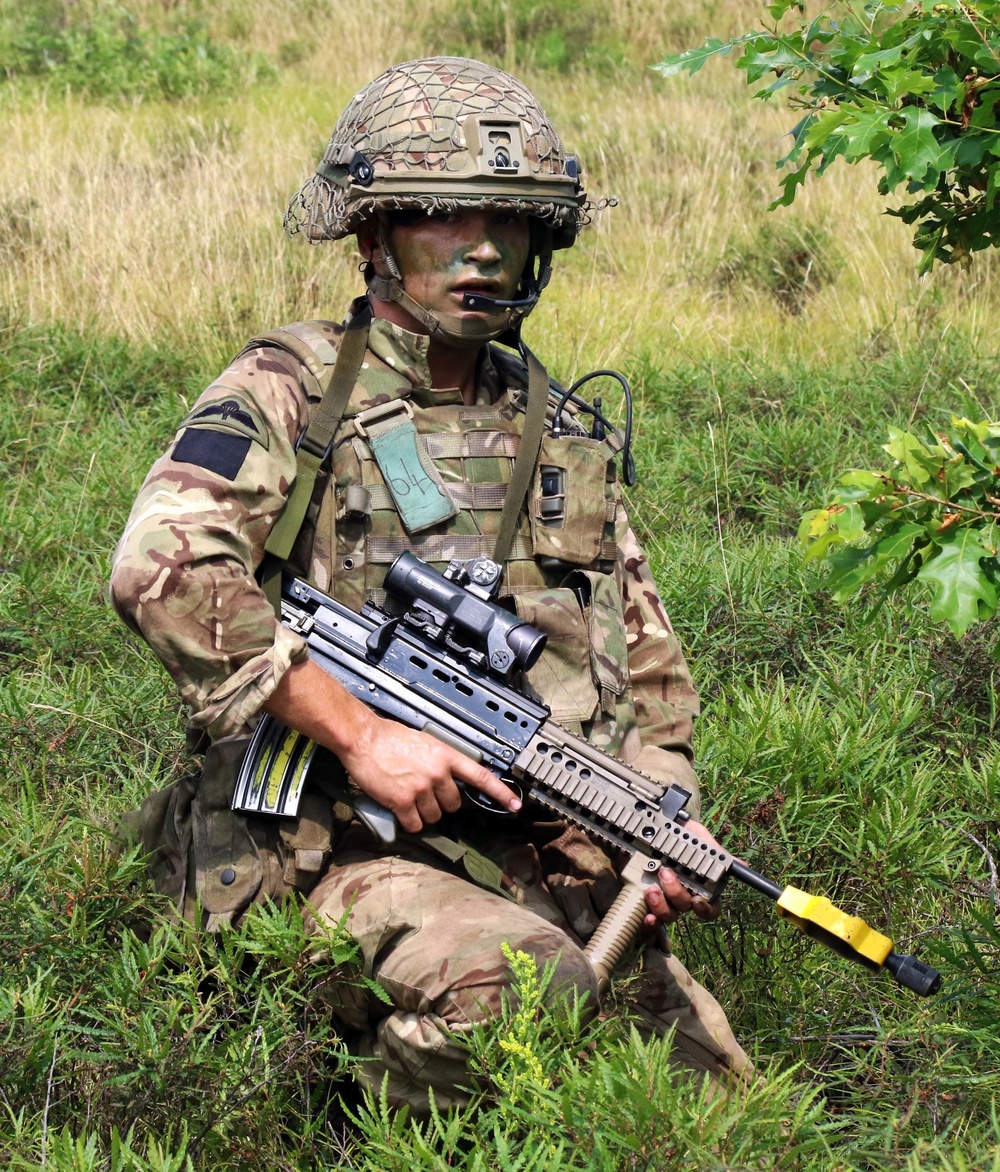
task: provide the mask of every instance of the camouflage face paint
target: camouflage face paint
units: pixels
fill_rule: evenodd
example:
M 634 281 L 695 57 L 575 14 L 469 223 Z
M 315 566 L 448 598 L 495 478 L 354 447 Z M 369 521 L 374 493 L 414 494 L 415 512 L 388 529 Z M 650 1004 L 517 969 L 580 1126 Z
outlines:
M 418 217 L 411 222 L 398 224 L 392 229 L 391 246 L 402 273 L 404 290 L 420 305 L 434 314 L 475 318 L 485 315 L 462 310 L 462 293 L 477 291 L 494 298 L 509 299 L 514 296 L 529 254 L 529 228 L 527 217 L 482 209 L 464 209 L 457 212 Z

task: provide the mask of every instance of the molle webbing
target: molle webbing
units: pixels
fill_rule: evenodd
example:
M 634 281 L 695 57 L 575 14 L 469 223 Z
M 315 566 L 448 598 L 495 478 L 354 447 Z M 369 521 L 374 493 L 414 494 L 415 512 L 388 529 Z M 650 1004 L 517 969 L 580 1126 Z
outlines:
M 368 536 L 365 548 L 365 555 L 368 561 L 374 564 L 390 564 L 402 553 L 411 551 L 423 560 L 432 563 L 446 563 L 454 559 L 468 559 L 492 555 L 495 539 L 491 534 L 478 535 L 432 535 L 424 538 L 388 537 Z M 514 560 L 532 560 L 533 549 L 530 537 L 521 536 L 514 539 L 508 556 Z
M 427 434 L 423 437 L 427 452 L 434 459 L 477 458 L 500 456 L 516 457 L 521 447 L 521 437 L 512 433 L 487 431 L 474 431 L 462 434 L 449 433 Z
M 502 510 L 508 491 L 507 483 L 473 484 L 449 483 L 445 482 L 445 490 L 456 507 L 465 510 Z M 370 506 L 372 510 L 396 509 L 391 493 L 385 485 L 373 483 L 365 486 L 370 498 Z
M 402 553 L 410 550 L 423 560 L 433 563 L 446 563 L 453 559 L 468 559 L 490 555 L 496 538 L 488 534 L 476 535 L 434 535 L 424 538 L 386 537 L 368 536 L 364 554 L 371 564 L 389 564 Z M 533 561 L 534 555 L 532 542 L 529 536 L 516 536 L 512 543 L 507 558 L 512 561 Z M 599 558 L 603 561 L 614 562 L 617 556 L 617 546 L 613 540 L 606 540 L 601 543 Z

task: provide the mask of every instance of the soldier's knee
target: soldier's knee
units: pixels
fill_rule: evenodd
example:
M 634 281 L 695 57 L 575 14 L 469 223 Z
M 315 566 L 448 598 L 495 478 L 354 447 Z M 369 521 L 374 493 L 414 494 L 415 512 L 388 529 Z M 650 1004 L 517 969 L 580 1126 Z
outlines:
M 459 1028 L 471 1023 L 484 1023 L 500 1015 L 504 1001 L 511 991 L 512 974 L 510 964 L 501 953 L 501 943 L 506 944 L 514 953 L 523 952 L 533 959 L 540 974 L 549 972 L 545 1003 L 554 1007 L 562 1000 L 570 1002 L 577 1000 L 586 1006 L 588 1012 L 595 1012 L 598 1005 L 597 980 L 594 971 L 582 950 L 558 929 L 547 925 L 541 930 L 534 930 L 522 935 L 512 933 L 496 944 L 496 963 L 478 965 L 450 975 L 447 985 L 433 1001 L 433 1014 L 449 1028 Z
M 540 972 L 550 969 L 552 975 L 548 988 L 547 1000 L 550 1005 L 555 1005 L 561 1000 L 572 1002 L 575 998 L 591 1012 L 595 1012 L 598 1006 L 598 987 L 596 973 L 581 948 L 561 932 L 542 942 L 534 942 L 526 951 L 533 955 Z

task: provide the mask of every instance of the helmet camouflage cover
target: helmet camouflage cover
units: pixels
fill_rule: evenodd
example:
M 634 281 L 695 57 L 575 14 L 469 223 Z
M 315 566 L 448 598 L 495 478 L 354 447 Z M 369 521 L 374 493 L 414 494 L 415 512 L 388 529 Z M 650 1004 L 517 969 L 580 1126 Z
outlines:
M 553 229 L 552 247 L 570 247 L 590 212 L 576 157 L 567 153 L 547 116 L 529 90 L 509 74 L 478 61 L 460 57 L 434 57 L 403 63 L 389 69 L 356 94 L 338 121 L 317 171 L 291 199 L 284 222 L 290 235 L 302 231 L 311 242 L 347 237 L 378 211 L 416 209 L 455 211 L 462 207 L 480 207 L 533 215 Z

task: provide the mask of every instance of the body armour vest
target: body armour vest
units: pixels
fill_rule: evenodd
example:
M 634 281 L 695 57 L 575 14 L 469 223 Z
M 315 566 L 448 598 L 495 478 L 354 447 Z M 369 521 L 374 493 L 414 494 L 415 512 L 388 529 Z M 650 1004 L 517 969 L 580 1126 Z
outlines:
M 384 576 L 397 555 L 408 550 L 442 571 L 450 560 L 491 555 L 523 426 L 526 375 L 518 360 L 493 347 L 484 349 L 477 374 L 477 403 L 466 406 L 459 391 L 431 389 L 426 357 L 428 339 L 381 320 L 372 322 L 365 359 L 336 431 L 289 562 L 292 569 L 355 611 L 367 601 L 385 603 Z M 505 567 L 504 592 L 508 606 L 549 636 L 546 650 L 526 680 L 560 722 L 614 753 L 637 724 L 630 688 L 617 537 L 626 524 L 614 471 L 615 441 L 592 439 L 575 425 L 560 437 L 544 437 L 529 493 Z M 317 392 L 309 397 L 316 409 L 344 327 L 319 321 L 294 324 L 255 340 L 248 346 L 277 345 L 297 357 L 309 370 Z

